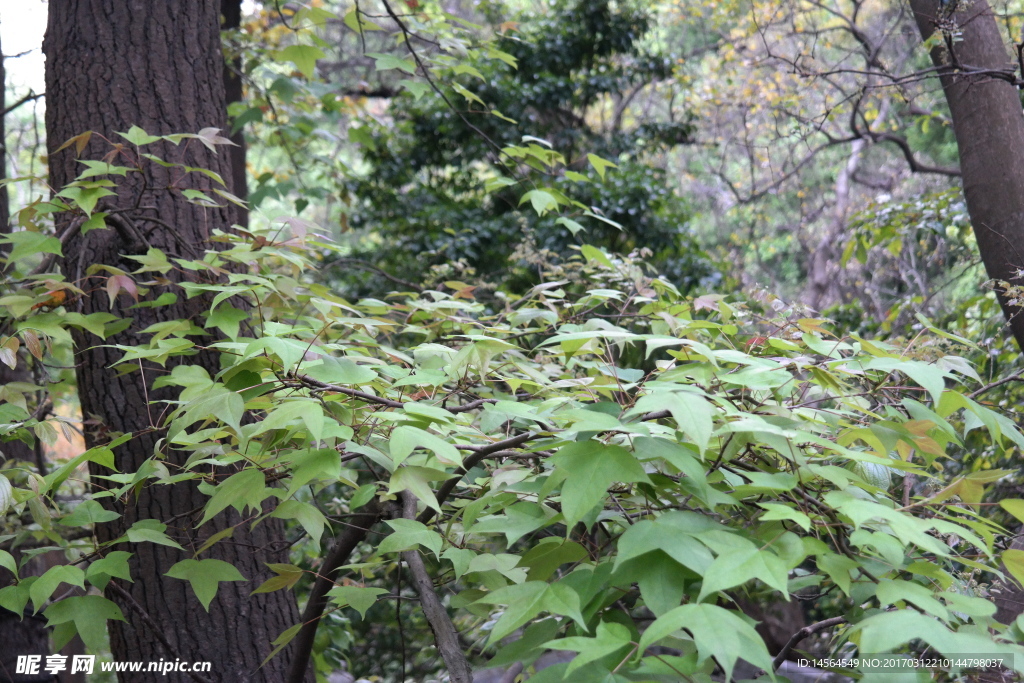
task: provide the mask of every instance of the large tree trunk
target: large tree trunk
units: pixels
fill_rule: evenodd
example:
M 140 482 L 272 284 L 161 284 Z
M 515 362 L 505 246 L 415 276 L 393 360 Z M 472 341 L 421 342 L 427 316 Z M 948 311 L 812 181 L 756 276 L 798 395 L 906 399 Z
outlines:
M 956 11 L 955 19 L 962 35 L 955 41 L 946 40 L 930 52 L 933 62 L 940 68 L 941 80 L 951 114 L 959 151 L 962 176 L 967 205 L 982 259 L 990 278 L 1024 285 L 1016 271 L 1024 266 L 1024 146 L 1024 117 L 1018 90 L 1011 83 L 988 74 L 965 74 L 962 70 L 983 69 L 1012 73 L 1014 69 L 992 10 L 986 0 L 975 0 L 967 3 L 966 9 Z M 994 585 L 992 591 L 998 610 L 996 618 L 1003 623 L 1010 623 L 1024 611 L 1024 589 L 1013 579 Z M 926 40 L 937 30 L 936 21 L 941 16 L 938 0 L 911 0 L 910 4 L 922 36 Z M 1010 306 L 1000 291 L 1000 300 L 1019 347 L 1024 351 L 1024 316 L 1020 307 Z M 1019 536 L 1011 546 L 1019 550 L 1024 542 Z M 951 44 L 954 54 L 947 53 Z
M 958 146 L 966 202 L 981 256 L 990 279 L 1024 285 L 1016 271 L 1024 266 L 1024 148 L 1024 116 L 1018 91 L 1011 83 L 989 74 L 966 74 L 958 68 L 996 70 L 1013 73 L 1013 66 L 991 8 L 986 0 L 948 4 L 959 8 L 954 16 L 962 36 L 932 49 L 931 58 L 940 71 L 942 84 L 951 113 Z M 923 38 L 927 39 L 936 32 L 936 21 L 941 16 L 939 0 L 911 0 L 910 5 Z M 1019 347 L 1024 348 L 1024 316 L 1020 307 L 1010 306 L 1000 290 L 1000 300 Z M 955 56 L 949 56 L 946 45 L 952 45 Z
M 111 651 L 116 660 L 176 659 L 212 662 L 211 681 L 283 681 L 291 660 L 287 649 L 261 669 L 259 664 L 272 650 L 271 641 L 299 620 L 295 597 L 288 591 L 249 595 L 270 574 L 264 563 L 286 561 L 287 541 L 275 519 L 251 529 L 235 515 L 221 515 L 198 530 L 193 528 L 207 499 L 191 482 L 173 486 L 150 486 L 112 506 L 124 518 L 96 527 L 100 542 L 114 539 L 138 519 L 156 519 L 168 524 L 167 531 L 187 552 L 149 543 L 131 544 L 133 583 L 122 583 L 131 599 L 114 590 L 107 595 L 120 605 L 129 622 L 111 622 Z M 170 1 L 132 0 L 51 0 L 45 41 L 47 100 L 46 120 L 51 187 L 61 188 L 81 171 L 72 147 L 56 154 L 56 147 L 71 137 L 90 129 L 114 141 L 134 124 L 153 134 L 197 132 L 206 127 L 225 128 L 224 66 L 219 35 L 221 0 Z M 121 375 L 110 367 L 121 354 L 84 333 L 77 333 L 77 379 L 89 447 L 109 440 L 108 432 L 133 432 L 136 437 L 115 451 L 118 469 L 133 472 L 151 455 L 162 433 L 157 423 L 163 404 L 146 404 L 174 398 L 170 390 L 151 388 L 158 369 Z M 181 174 L 151 164 L 144 175 L 133 174 L 118 184 L 116 197 L 105 198 L 106 209 L 120 208 L 148 233 L 152 245 L 171 255 L 193 257 L 202 251 L 213 229 L 228 230 L 234 217 L 231 208 L 201 208 L 166 190 Z M 72 236 L 61 264 L 66 279 L 96 293 L 81 297 L 73 306 L 85 314 L 108 309 L 102 278 L 85 273 L 90 264 L 111 264 L 131 272 L 137 265 L 122 256 L 140 248 L 111 228 Z M 207 614 L 186 582 L 163 576 L 171 565 L 190 556 L 210 535 L 238 523 L 234 536 L 216 544 L 202 556 L 231 562 L 249 582 L 223 582 Z M 119 301 L 113 313 L 133 317 L 133 324 L 106 343 L 134 345 L 147 341 L 141 330 L 154 323 L 178 318 L 202 323 L 203 299 L 182 297 L 172 306 L 124 310 L 130 301 Z M 163 143 L 146 147 L 150 153 L 217 171 L 225 179 L 232 178 L 229 153 L 214 155 L 193 140 L 184 159 L 180 148 Z M 202 352 L 183 361 L 206 368 L 212 377 L 220 365 L 215 354 Z M 96 160 L 111 149 L 95 134 L 81 157 Z M 213 181 L 199 174 L 190 174 L 188 186 L 209 191 Z M 182 462 L 181 454 L 170 450 L 165 461 L 171 470 Z M 186 673 L 170 673 L 168 681 L 192 681 Z M 160 218 L 160 224 L 145 221 L 147 215 Z M 175 226 L 176 239 L 165 226 Z M 173 652 L 161 644 L 163 635 Z

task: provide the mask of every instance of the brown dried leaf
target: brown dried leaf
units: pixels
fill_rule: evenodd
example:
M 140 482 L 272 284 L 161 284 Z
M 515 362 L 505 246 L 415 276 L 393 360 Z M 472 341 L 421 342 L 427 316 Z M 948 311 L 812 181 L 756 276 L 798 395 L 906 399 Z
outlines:
M 42 359 L 43 351 L 39 338 L 33 330 L 26 329 L 22 331 L 21 335 L 28 350 L 37 359 Z
M 81 155 L 82 152 L 88 144 L 93 133 L 92 131 L 87 131 L 69 139 L 60 146 L 54 153 L 59 152 L 74 144 L 76 151 L 76 155 Z

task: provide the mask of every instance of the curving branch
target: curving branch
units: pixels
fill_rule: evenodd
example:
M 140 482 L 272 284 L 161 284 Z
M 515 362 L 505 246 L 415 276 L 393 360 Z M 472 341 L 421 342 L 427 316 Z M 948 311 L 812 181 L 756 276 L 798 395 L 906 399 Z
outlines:
M 436 493 L 437 502 L 440 507 L 465 475 L 478 463 L 489 457 L 493 457 L 499 452 L 520 446 L 538 435 L 528 432 L 482 447 L 466 447 L 474 449 L 473 453 L 463 460 L 463 466 L 454 473 L 453 477 L 445 481 Z M 435 516 L 436 512 L 433 508 L 426 508 L 416 520 L 425 524 Z
M 990 390 L 999 386 L 1015 381 L 1024 381 L 1024 368 L 1008 376 L 990 383 L 968 394 L 969 398 L 973 399 Z
M 458 633 L 446 610 L 435 592 L 433 582 L 417 549 L 402 552 L 402 557 L 408 566 L 412 577 L 412 583 L 420 599 L 421 608 L 434 636 L 434 640 L 447 668 L 451 683 L 472 683 L 473 677 L 471 668 L 459 644 Z M 416 518 L 417 498 L 411 493 L 405 490 L 401 495 L 403 502 L 403 517 L 412 520 Z
M 302 627 L 295 638 L 292 653 L 292 662 L 287 681 L 291 683 L 304 683 L 315 636 L 319 622 L 327 606 L 327 593 L 335 585 L 330 577 L 338 568 L 347 563 L 349 557 L 358 545 L 364 541 L 371 528 L 381 519 L 382 513 L 375 499 L 371 499 L 364 511 L 352 515 L 350 525 L 338 536 L 320 568 L 302 615 Z
M 352 258 L 339 258 L 333 264 L 347 266 L 352 266 L 373 272 L 401 286 L 408 288 L 417 292 L 424 292 L 424 287 L 407 280 L 397 277 L 378 267 L 364 260 Z M 363 95 L 367 97 L 372 95 Z M 383 94 L 379 97 L 385 97 Z
M 795 633 L 773 660 L 773 671 L 777 670 L 782 664 L 796 645 L 804 639 L 818 632 L 847 622 L 846 617 L 840 616 L 821 621 L 804 627 Z
M 903 137 L 888 133 L 870 133 L 869 136 L 873 141 L 879 141 L 890 142 L 894 144 L 900 149 L 912 172 L 936 174 L 952 177 L 961 177 L 961 171 L 957 168 L 931 166 L 920 162 L 916 158 L 907 140 Z

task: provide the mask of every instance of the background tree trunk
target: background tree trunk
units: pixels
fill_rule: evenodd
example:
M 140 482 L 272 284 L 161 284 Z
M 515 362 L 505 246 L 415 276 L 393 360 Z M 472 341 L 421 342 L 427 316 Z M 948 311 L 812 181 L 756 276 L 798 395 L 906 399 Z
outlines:
M 27 683 L 31 681 L 54 681 L 54 676 L 45 674 L 32 676 L 15 675 L 17 656 L 22 655 L 50 655 L 49 631 L 42 616 L 22 615 L 0 608 L 0 673 L 0 683 Z M 5 113 L 6 107 L 6 76 L 2 46 L 0 46 L 0 180 L 7 178 Z M 35 458 L 34 449 L 22 441 L 8 441 L 0 445 L 0 451 L 4 460 L 25 460 L 32 462 Z M 6 185 L 0 185 L 0 234 L 10 231 L 9 193 Z M 0 364 L 0 385 L 16 381 L 31 381 L 23 365 L 13 369 L 4 364 Z M 0 587 L 10 584 L 14 578 L 7 569 L 0 569 Z M 5 249 L 0 245 L 0 254 Z
M 1013 64 L 1008 54 L 994 14 L 987 0 L 976 0 L 969 3 L 949 3 L 954 6 L 967 5 L 966 9 L 956 11 L 955 19 L 962 34 L 954 44 L 955 59 L 951 59 L 944 44 L 931 49 L 932 60 L 940 70 L 942 86 L 951 112 L 958 148 L 966 203 L 982 259 L 990 278 L 1017 284 L 1024 283 L 1015 273 L 1024 266 L 1024 153 L 1024 116 L 1018 91 L 1010 82 L 985 74 L 965 75 L 952 65 L 1013 72 Z M 940 3 L 936 0 L 911 0 L 910 4 L 922 37 L 926 40 L 936 32 L 936 22 L 940 15 Z M 1018 346 L 1024 349 L 1024 316 L 1020 307 L 1010 307 L 1000 291 L 1000 300 Z
M 5 124 L 6 96 L 6 73 L 2 46 L 0 46 L 0 179 L 6 179 L 6 165 L 6 128 Z M 6 185 L 0 185 L 0 230 L 5 231 L 9 230 L 9 192 Z
M 246 201 L 248 195 L 247 186 L 246 143 L 243 129 L 240 129 L 229 137 L 236 146 L 230 148 L 232 173 L 229 187 L 231 192 L 241 199 Z M 227 104 L 243 101 L 242 63 L 240 58 L 235 57 L 231 62 L 225 64 L 224 77 L 226 100 Z M 223 30 L 238 30 L 241 25 L 241 0 L 222 0 L 221 10 Z M 234 205 L 236 215 L 235 222 L 243 227 L 248 227 L 248 210 Z M 233 120 L 228 122 L 233 126 Z
M 160 519 L 187 552 L 149 543 L 131 545 L 133 584 L 123 583 L 132 600 L 110 590 L 107 596 L 119 603 L 129 623 L 111 622 L 111 649 L 116 660 L 180 659 L 212 662 L 212 681 L 282 681 L 291 659 L 287 649 L 261 669 L 259 664 L 272 650 L 271 641 L 299 620 L 294 596 L 288 591 L 249 595 L 270 574 L 264 563 L 287 561 L 288 543 L 275 519 L 252 530 L 235 515 L 223 515 L 193 532 L 207 498 L 192 483 L 141 488 L 137 496 L 113 504 L 123 518 L 96 528 L 100 542 L 120 537 L 126 527 L 141 519 Z M 47 101 L 46 121 L 51 187 L 60 188 L 74 179 L 81 169 L 71 147 L 58 154 L 53 151 L 68 138 L 89 130 L 123 143 L 117 133 L 136 125 L 153 134 L 196 132 L 207 127 L 225 128 L 224 66 L 219 35 L 221 0 L 199 0 L 187 3 L 134 0 L 51 0 L 45 41 Z M 163 406 L 148 402 L 174 399 L 173 391 L 150 388 L 159 367 L 122 375 L 109 368 L 121 354 L 101 346 L 87 333 L 78 333 L 75 340 L 79 350 L 77 378 L 88 447 L 108 441 L 110 431 L 136 434 L 115 452 L 120 471 L 135 471 L 153 452 L 162 432 L 157 424 Z M 126 214 L 149 233 L 149 242 L 171 256 L 198 257 L 213 229 L 229 229 L 235 212 L 229 208 L 202 208 L 167 190 L 180 174 L 151 164 L 145 175 L 133 174 L 119 184 L 116 197 L 106 197 L 107 208 L 133 209 Z M 85 273 L 90 264 L 110 264 L 131 271 L 137 266 L 122 255 L 139 249 L 110 228 L 72 237 L 61 264 L 65 276 L 88 292 L 71 306 L 85 314 L 108 309 L 102 276 Z M 207 614 L 186 582 L 163 576 L 171 565 L 190 556 L 211 534 L 237 524 L 233 537 L 219 542 L 203 555 L 233 563 L 249 582 L 223 583 Z M 172 306 L 126 310 L 122 300 L 112 312 L 134 318 L 131 327 L 107 339 L 107 343 L 136 345 L 146 342 L 141 330 L 156 322 L 183 318 L 201 324 L 205 301 L 183 298 Z M 214 170 L 231 179 L 230 153 L 213 154 L 192 140 L 183 159 L 181 148 L 164 143 L 146 147 L 150 153 Z M 220 366 L 216 354 L 202 352 L 179 362 L 202 366 L 213 375 Z M 96 134 L 81 156 L 95 160 L 111 149 Z M 175 650 L 170 653 L 138 614 L 143 609 Z M 192 173 L 187 185 L 200 190 L 211 190 L 212 180 Z M 177 229 L 177 240 L 159 224 L 146 222 L 148 214 Z M 169 451 L 164 462 L 173 470 L 182 461 L 181 454 Z M 168 681 L 191 681 L 187 674 L 170 674 Z

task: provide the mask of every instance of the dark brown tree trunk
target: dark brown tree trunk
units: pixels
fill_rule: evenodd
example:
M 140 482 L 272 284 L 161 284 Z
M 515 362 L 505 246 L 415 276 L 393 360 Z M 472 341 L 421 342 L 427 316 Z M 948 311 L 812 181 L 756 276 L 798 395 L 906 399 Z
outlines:
M 1014 65 L 1008 54 L 991 7 L 985 0 L 950 4 L 959 8 L 954 16 L 961 35 L 931 50 L 932 60 L 940 70 L 942 84 L 951 113 L 958 146 L 966 202 L 983 262 L 990 279 L 1024 285 L 1016 271 L 1024 266 L 1024 164 L 1024 116 L 1018 91 L 1011 83 L 990 74 L 965 74 L 963 70 L 980 69 L 1013 72 Z M 923 38 L 927 39 L 936 32 L 940 11 L 939 0 L 911 0 L 910 5 Z M 1021 308 L 1010 306 L 1000 291 L 1000 300 L 1019 348 L 1024 349 L 1024 318 Z M 947 45 L 953 45 L 954 56 L 948 54 Z
M 265 563 L 286 561 L 287 544 L 280 525 L 263 523 L 251 530 L 234 515 L 221 515 L 198 530 L 193 528 L 207 499 L 191 482 L 172 486 L 148 486 L 112 506 L 123 518 L 96 528 L 100 542 L 113 540 L 138 519 L 155 519 L 167 523 L 167 530 L 187 551 L 149 543 L 131 544 L 133 583 L 119 583 L 129 594 L 108 589 L 108 596 L 120 605 L 129 622 L 110 622 L 112 655 L 118 660 L 176 659 L 212 662 L 211 681 L 283 681 L 291 659 L 287 649 L 261 669 L 259 664 L 272 650 L 271 641 L 299 620 L 294 596 L 288 591 L 249 595 L 270 574 Z M 135 124 L 151 134 L 197 132 L 206 127 L 225 128 L 224 66 L 219 35 L 221 0 L 153 2 L 149 0 L 51 0 L 46 38 L 47 133 L 51 187 L 63 187 L 81 171 L 73 147 L 56 154 L 56 147 L 74 135 L 91 130 L 115 142 Z M 118 469 L 133 472 L 152 454 L 162 434 L 159 424 L 162 402 L 175 396 L 169 390 L 151 388 L 158 367 L 121 375 L 110 367 L 121 354 L 82 332 L 75 339 L 78 349 L 77 379 L 89 447 L 109 440 L 109 432 L 131 432 L 136 436 L 115 451 Z M 168 187 L 184 188 L 176 172 L 151 164 L 145 174 L 133 174 L 118 185 L 116 197 L 105 198 L 106 209 L 120 209 L 148 234 L 150 244 L 170 255 L 196 257 L 214 229 L 228 230 L 235 213 L 229 208 L 203 208 L 187 202 Z M 72 236 L 61 263 L 65 277 L 88 292 L 71 306 L 85 314 L 108 309 L 102 278 L 85 272 L 91 264 L 109 264 L 131 271 L 137 266 L 121 255 L 144 249 L 129 234 L 110 228 Z M 215 544 L 202 555 L 234 564 L 249 582 L 223 582 L 207 613 L 186 582 L 163 576 L 174 563 L 189 558 L 211 534 L 237 524 L 233 537 Z M 134 318 L 131 327 L 109 338 L 106 343 L 135 345 L 147 341 L 141 330 L 156 322 L 180 318 L 202 324 L 203 299 L 180 297 L 178 304 L 127 311 L 122 300 L 112 312 Z M 147 152 L 217 171 L 226 179 L 232 178 L 229 153 L 212 154 L 193 140 L 182 159 L 182 148 L 162 143 L 147 147 Z M 206 368 L 212 377 L 220 365 L 215 354 L 203 352 L 180 361 Z M 111 148 L 95 134 L 81 157 L 97 160 Z M 213 181 L 199 174 L 190 174 L 187 186 L 209 192 Z M 172 469 L 181 464 L 181 454 L 170 450 L 164 462 Z M 166 679 L 175 683 L 193 680 L 185 673 L 171 673 Z M 146 215 L 160 218 L 161 223 L 147 222 Z M 175 227 L 176 239 L 164 225 Z
M 1014 85 L 990 74 L 965 74 L 964 70 L 983 69 L 1012 74 L 1015 67 L 1007 52 L 995 15 L 986 0 L 974 0 L 954 14 L 961 35 L 931 49 L 932 60 L 940 69 L 942 84 L 951 113 L 958 146 L 965 195 L 980 254 L 990 278 L 1024 285 L 1016 271 L 1024 267 L 1024 166 L 1019 162 L 1024 156 L 1024 120 L 1019 92 Z M 1024 611 L 1024 591 L 1018 582 L 1010 579 L 993 586 L 992 592 L 998 608 L 996 619 L 1009 624 Z M 926 40 L 937 31 L 937 19 L 942 17 L 938 0 L 911 0 L 910 4 L 922 37 Z M 1000 292 L 1000 300 L 1019 347 L 1024 351 L 1024 318 L 1021 308 L 1010 306 Z M 1019 550 L 1024 545 L 1024 539 L 1017 537 L 1012 547 Z

